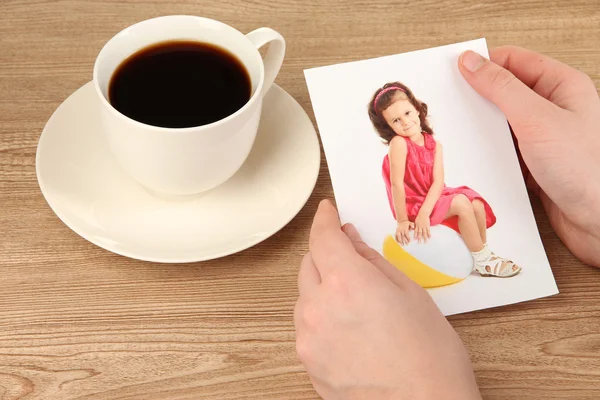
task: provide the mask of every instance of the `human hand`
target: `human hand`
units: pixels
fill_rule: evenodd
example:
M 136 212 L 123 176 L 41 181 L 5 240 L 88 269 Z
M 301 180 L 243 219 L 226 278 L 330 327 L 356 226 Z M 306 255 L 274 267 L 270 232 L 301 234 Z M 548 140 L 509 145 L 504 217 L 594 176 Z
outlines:
M 294 311 L 297 353 L 319 395 L 325 400 L 400 399 L 481 399 L 467 352 L 456 333 L 426 291 L 389 263 L 376 251 L 367 246 L 353 226 L 348 225 L 341 230 L 337 212 L 331 202 L 323 201 L 316 213 L 310 235 L 310 252 L 303 258 L 298 277 L 299 298 Z
M 417 239 L 418 243 L 424 242 L 425 244 L 431 238 L 430 227 L 430 219 L 428 215 L 423 214 L 419 213 L 415 220 L 414 237 Z
M 403 221 L 397 223 L 396 234 L 396 239 L 400 244 L 405 245 L 411 241 L 410 236 L 410 230 L 415 228 L 415 224 L 407 220 Z
M 498 106 L 507 117 L 518 143 L 518 147 L 525 165 L 524 172 L 529 188 L 539 195 L 551 223 L 557 234 L 574 255 L 586 263 L 600 267 L 600 219 L 597 214 L 600 207 L 600 114 L 600 100 L 594 84 L 587 75 L 556 60 L 518 47 L 501 47 L 490 52 L 491 62 L 471 52 L 464 53 L 459 60 L 459 69 L 469 84 L 480 94 Z

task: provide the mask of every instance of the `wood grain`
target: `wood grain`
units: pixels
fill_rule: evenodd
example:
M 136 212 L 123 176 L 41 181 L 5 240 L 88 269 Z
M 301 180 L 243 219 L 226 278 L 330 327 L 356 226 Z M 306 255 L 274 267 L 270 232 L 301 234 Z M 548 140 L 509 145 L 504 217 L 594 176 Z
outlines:
M 585 71 L 600 85 L 600 3 L 596 0 L 469 1 L 447 0 L 401 1 L 237 0 L 207 1 L 193 0 L 85 1 L 0 0 L 0 400 L 32 399 L 319 399 L 295 355 L 292 310 L 297 295 L 296 278 L 298 264 L 307 247 L 306 241 L 311 220 L 319 199 L 333 195 L 325 161 L 314 194 L 299 215 L 279 233 L 263 243 L 231 257 L 203 263 L 179 265 L 145 263 L 111 254 L 85 241 L 62 224 L 45 203 L 37 184 L 34 164 L 37 141 L 47 118 L 67 96 L 90 79 L 94 59 L 104 42 L 120 29 L 143 19 L 166 14 L 195 14 L 219 19 L 246 32 L 261 26 L 270 26 L 285 35 L 289 49 L 277 82 L 298 100 L 314 120 L 302 72 L 305 68 L 414 50 L 486 36 L 491 47 L 511 43 L 540 51 Z M 450 317 L 471 353 L 482 392 L 486 399 L 600 399 L 600 272 L 577 261 L 555 236 L 537 198 L 531 200 L 561 295 L 501 308 Z

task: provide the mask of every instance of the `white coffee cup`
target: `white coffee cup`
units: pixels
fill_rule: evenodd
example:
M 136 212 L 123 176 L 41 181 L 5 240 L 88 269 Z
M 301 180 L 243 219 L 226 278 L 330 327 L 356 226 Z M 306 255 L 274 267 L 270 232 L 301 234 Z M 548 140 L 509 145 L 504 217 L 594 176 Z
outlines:
M 235 174 L 249 155 L 257 133 L 263 98 L 277 76 L 285 55 L 285 41 L 280 34 L 269 28 L 259 28 L 245 35 L 234 28 L 219 21 L 196 16 L 174 15 L 149 19 L 130 26 L 117 34 L 104 45 L 95 62 L 93 73 L 93 81 L 101 106 L 101 118 L 111 151 L 122 168 L 135 180 L 152 191 L 169 195 L 188 195 L 204 192 L 221 184 Z M 251 82 L 252 94 L 248 102 L 239 110 L 223 119 L 210 124 L 187 128 L 167 128 L 148 125 L 129 118 L 115 109 L 108 101 L 108 89 L 112 74 L 125 59 L 139 50 L 153 44 L 173 39 L 194 40 L 219 46 L 229 51 L 242 62 L 249 74 Z M 270 42 L 264 61 L 257 49 Z

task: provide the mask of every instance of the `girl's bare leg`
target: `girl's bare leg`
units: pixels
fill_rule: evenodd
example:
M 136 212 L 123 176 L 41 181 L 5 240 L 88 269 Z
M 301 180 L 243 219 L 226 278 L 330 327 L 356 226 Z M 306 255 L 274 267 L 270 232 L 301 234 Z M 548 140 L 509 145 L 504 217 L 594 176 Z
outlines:
M 484 244 L 487 242 L 486 221 L 486 214 L 483 202 L 479 199 L 475 199 L 472 203 L 481 239 Z
M 460 194 L 455 196 L 452 200 L 450 208 L 446 216 L 446 219 L 450 217 L 457 216 L 459 230 L 467 246 L 471 252 L 478 252 L 482 250 L 484 246 L 481 236 L 473 205 L 469 199 L 464 195 Z
M 472 253 L 480 253 L 474 256 L 477 264 L 482 263 L 487 273 L 492 273 L 492 267 L 487 263 L 494 262 L 494 258 L 501 260 L 501 265 L 500 270 L 501 272 L 511 264 L 507 259 L 499 258 L 489 251 L 489 247 L 484 253 L 484 244 L 487 240 L 486 235 L 486 217 L 483 203 L 477 199 L 472 202 L 464 195 L 460 194 L 454 197 L 446 217 L 458 216 L 458 224 L 459 230 L 467 246 Z M 516 272 L 521 268 L 516 265 L 512 264 L 512 271 Z

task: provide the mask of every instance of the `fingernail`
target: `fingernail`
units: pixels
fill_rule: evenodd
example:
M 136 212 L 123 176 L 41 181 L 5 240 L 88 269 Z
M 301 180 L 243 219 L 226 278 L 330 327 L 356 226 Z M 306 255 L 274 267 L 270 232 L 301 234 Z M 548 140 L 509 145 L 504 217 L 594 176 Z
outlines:
M 465 68 L 470 71 L 473 72 L 477 71 L 485 62 L 484 58 L 478 54 L 469 50 L 461 54 L 460 61 Z

